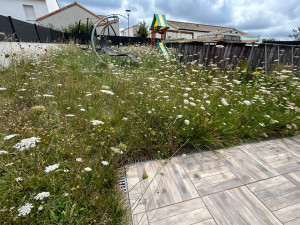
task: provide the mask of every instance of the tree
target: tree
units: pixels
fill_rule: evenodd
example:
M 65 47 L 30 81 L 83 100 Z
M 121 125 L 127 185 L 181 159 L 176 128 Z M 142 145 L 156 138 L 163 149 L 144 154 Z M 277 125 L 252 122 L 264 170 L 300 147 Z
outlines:
M 262 39 L 262 41 L 263 43 L 268 42 L 276 41 L 275 38 L 265 38 L 267 39 Z
M 288 36 L 292 38 L 296 41 L 300 41 L 300 27 L 296 28 L 298 29 L 294 29 L 291 31 L 294 33 Z
M 139 26 L 136 32 L 135 36 L 145 38 L 148 36 L 148 32 L 147 30 L 146 23 L 144 20 L 143 22 L 139 22 L 138 26 L 139 24 Z

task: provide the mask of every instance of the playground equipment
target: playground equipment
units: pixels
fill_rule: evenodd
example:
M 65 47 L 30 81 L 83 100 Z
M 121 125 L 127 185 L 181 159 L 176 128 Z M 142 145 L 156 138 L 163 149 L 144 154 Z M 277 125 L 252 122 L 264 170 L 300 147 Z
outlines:
M 150 30 L 151 30 L 151 44 L 153 45 L 155 44 L 156 36 L 157 33 L 161 35 L 161 40 L 167 39 L 166 38 L 166 34 L 167 30 L 169 27 L 166 20 L 165 15 L 159 14 L 154 14 L 153 20 L 152 23 Z M 169 59 L 170 54 L 168 49 L 165 44 L 166 43 L 163 43 L 158 40 L 157 39 L 157 44 L 160 50 L 166 59 Z
M 100 60 L 102 63 L 106 64 L 100 56 L 96 50 L 95 44 L 94 40 L 95 34 L 96 29 L 101 22 L 106 21 L 107 21 L 107 23 L 103 28 L 99 36 L 100 38 L 100 47 L 102 51 L 111 56 L 126 56 L 130 57 L 133 61 L 138 62 L 139 62 L 137 56 L 131 53 L 116 53 L 113 49 L 108 46 L 105 40 L 105 30 L 113 23 L 117 23 L 115 22 L 119 20 L 119 16 L 123 16 L 114 14 L 112 15 L 110 15 L 98 20 L 94 25 L 94 27 L 91 34 L 91 45 L 93 50 L 96 55 Z M 114 19 L 113 21 L 109 23 L 108 20 L 109 19 Z M 113 30 L 115 34 L 116 35 L 115 31 Z

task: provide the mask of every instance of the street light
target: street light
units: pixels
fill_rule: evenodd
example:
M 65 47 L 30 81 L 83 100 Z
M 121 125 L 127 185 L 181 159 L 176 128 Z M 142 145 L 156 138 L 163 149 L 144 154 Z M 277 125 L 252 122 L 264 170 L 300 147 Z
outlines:
M 129 36 L 129 17 L 131 10 L 127 9 L 126 12 L 126 13 L 128 17 L 128 38 Z

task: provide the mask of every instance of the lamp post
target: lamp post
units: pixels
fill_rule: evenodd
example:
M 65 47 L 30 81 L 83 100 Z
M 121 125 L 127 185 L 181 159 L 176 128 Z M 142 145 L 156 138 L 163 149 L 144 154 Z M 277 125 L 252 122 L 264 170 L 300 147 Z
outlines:
M 126 13 L 128 17 L 128 38 L 129 36 L 129 17 L 131 10 L 127 9 L 126 12 Z

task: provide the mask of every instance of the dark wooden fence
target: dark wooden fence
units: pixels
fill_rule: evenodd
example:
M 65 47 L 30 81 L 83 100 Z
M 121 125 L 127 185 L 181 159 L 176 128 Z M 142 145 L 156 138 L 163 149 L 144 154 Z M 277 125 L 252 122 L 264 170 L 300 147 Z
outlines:
M 289 45 L 281 43 L 280 44 L 270 43 L 265 43 L 256 45 L 241 43 L 235 43 L 219 42 L 215 43 L 203 42 L 188 42 L 186 43 L 176 43 L 168 44 L 169 47 L 175 48 L 180 57 L 180 62 L 186 63 L 193 63 L 202 64 L 206 66 L 210 64 L 216 64 L 219 68 L 235 67 L 242 62 L 246 63 L 254 69 L 258 67 L 262 67 L 267 70 L 280 64 L 288 65 L 292 65 L 300 66 L 300 42 L 297 43 L 293 42 L 293 44 L 299 44 L 297 45 Z
M 74 33 L 66 33 L 49 28 L 44 27 L 37 25 L 14 19 L 13 18 L 0 15 L 0 31 L 6 35 L 0 35 L 0 41 L 4 41 L 9 38 L 13 41 L 25 42 L 48 43 L 56 43 L 67 42 L 73 40 L 80 44 L 89 44 L 91 38 L 90 34 Z M 107 36 L 106 38 L 110 41 L 112 45 L 118 45 L 122 44 L 124 45 L 135 44 L 139 43 L 142 44 L 151 44 L 151 38 L 128 37 L 116 36 Z

